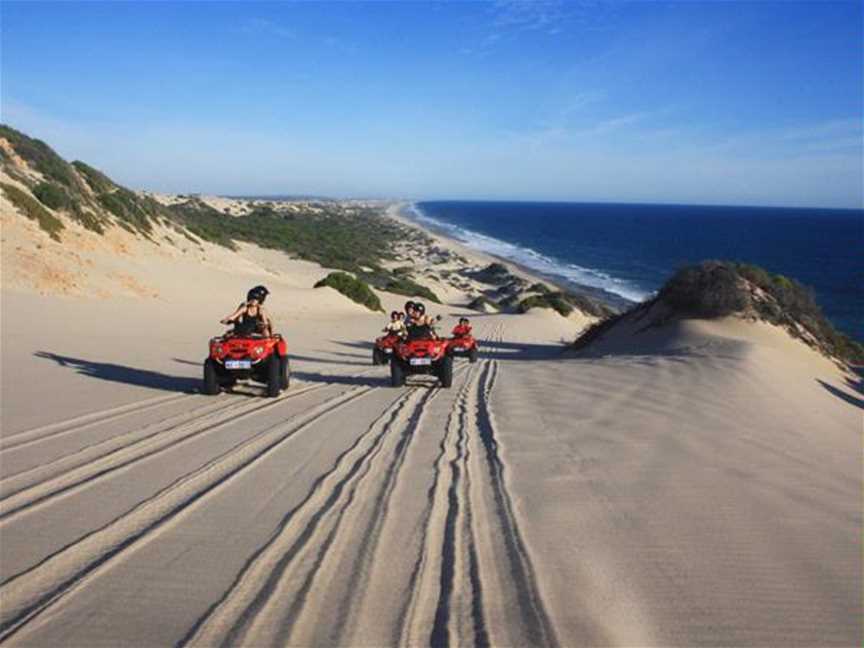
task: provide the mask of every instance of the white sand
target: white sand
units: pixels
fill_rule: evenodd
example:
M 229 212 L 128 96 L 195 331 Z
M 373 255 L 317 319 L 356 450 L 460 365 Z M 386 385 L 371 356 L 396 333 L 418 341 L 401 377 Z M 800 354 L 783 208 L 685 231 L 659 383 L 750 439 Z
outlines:
M 183 253 L 124 240 L 92 243 L 80 263 L 34 252 L 38 235 L 4 215 L 2 318 L 2 434 L 0 438 L 0 632 L 13 645 L 51 646 L 459 644 L 597 646 L 743 645 L 766 646 L 861 645 L 861 428 L 864 399 L 837 367 L 773 327 L 736 321 L 678 323 L 639 338 L 616 332 L 589 356 L 561 352 L 583 323 L 547 312 L 473 317 L 485 353 L 475 366 L 460 361 L 452 390 L 440 390 L 421 380 L 401 390 L 388 387 L 386 367 L 372 367 L 370 343 L 384 320 L 329 290 L 310 287 L 326 270 L 247 245 L 236 255 L 205 245 Z M 252 284 L 270 286 L 268 305 L 288 341 L 294 380 L 279 399 L 264 399 L 253 385 L 215 398 L 196 394 L 208 337 Z M 84 290 L 53 290 L 49 281 L 29 279 L 9 264 L 24 254 L 64 271 Z M 110 272 L 123 272 L 147 291 L 124 290 Z M 448 324 L 465 309 L 442 306 Z M 388 310 L 405 299 L 382 293 Z

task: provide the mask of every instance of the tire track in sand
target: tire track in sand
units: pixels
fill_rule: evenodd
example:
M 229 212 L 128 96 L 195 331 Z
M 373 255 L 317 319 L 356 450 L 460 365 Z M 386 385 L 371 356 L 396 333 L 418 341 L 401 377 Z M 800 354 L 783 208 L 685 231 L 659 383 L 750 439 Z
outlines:
M 417 588 L 405 611 L 406 622 L 396 642 L 402 644 L 428 643 L 434 646 L 446 646 L 470 643 L 481 645 L 558 645 L 554 629 L 545 610 L 529 555 L 518 526 L 504 476 L 506 466 L 500 457 L 490 399 L 498 370 L 498 360 L 483 359 L 481 369 L 465 384 L 459 395 L 436 461 L 436 477 L 429 493 L 430 505 L 427 520 L 427 540 L 416 567 Z M 498 328 L 496 338 L 501 338 L 504 329 Z
M 382 480 L 375 506 L 378 511 L 390 493 L 403 459 L 426 405 L 439 394 L 440 390 L 414 386 L 401 393 L 336 460 L 332 468 L 318 478 L 304 501 L 286 514 L 270 541 L 253 555 L 232 586 L 195 625 L 179 645 L 233 645 L 244 644 L 267 645 L 293 643 L 290 638 L 296 622 L 306 612 L 316 615 L 318 611 L 312 585 L 334 570 L 344 553 L 330 547 L 353 544 L 357 529 L 349 522 L 356 517 L 352 508 L 355 501 L 369 502 L 365 495 L 358 497 L 358 492 L 367 484 L 370 474 Z M 380 456 L 389 461 L 382 475 L 371 469 Z
M 133 414 L 137 414 L 167 404 L 194 398 L 196 394 L 172 394 L 135 402 L 125 405 L 94 412 L 16 433 L 0 439 L 0 452 L 80 431 L 95 425 L 119 419 Z
M 0 614 L 0 644 L 21 631 L 26 633 L 28 624 L 60 602 L 63 598 L 88 582 L 137 545 L 152 540 L 169 526 L 180 521 L 184 513 L 226 487 L 239 475 L 288 439 L 330 414 L 374 391 L 372 386 L 359 386 L 351 389 L 313 408 L 288 423 L 280 423 L 265 429 L 252 438 L 179 479 L 158 493 L 108 524 L 53 554 L 34 567 L 6 581 L 0 588 L 0 598 L 4 602 Z
M 457 542 L 462 546 L 465 519 L 470 519 L 470 510 L 460 495 L 462 480 L 470 479 L 465 470 L 466 441 L 464 420 L 468 395 L 476 383 L 480 368 L 489 361 L 484 359 L 473 370 L 458 392 L 454 407 L 449 416 L 434 464 L 434 480 L 427 493 L 429 503 L 423 525 L 424 539 L 411 579 L 414 586 L 400 617 L 405 620 L 392 641 L 398 645 L 413 645 L 429 643 L 436 645 L 450 644 L 451 599 L 457 572 L 462 575 L 463 552 L 457 550 Z M 468 624 L 473 643 L 488 645 L 483 612 L 483 597 L 477 572 L 473 549 L 467 552 L 469 585 L 472 601 L 468 615 L 460 615 L 463 629 Z M 502 326 L 498 324 L 487 340 L 487 344 L 494 349 L 494 343 L 500 339 Z M 463 637 L 463 643 L 468 643 L 467 637 Z
M 105 446 L 110 450 L 79 465 L 34 484 L 24 483 L 28 471 L 3 480 L 4 490 L 10 490 L 0 501 L 0 527 L 19 515 L 33 512 L 60 497 L 69 496 L 88 486 L 121 470 L 130 468 L 140 462 L 180 446 L 201 436 L 276 406 L 320 387 L 313 386 L 304 389 L 291 392 L 265 402 L 244 400 L 225 403 L 199 418 L 201 410 L 185 415 L 178 415 L 169 419 L 184 421 L 176 425 L 164 426 L 164 421 L 114 437 L 92 447 Z M 37 470 L 70 463 L 78 452 L 43 466 L 38 466 Z M 145 437 L 136 439 L 144 431 Z

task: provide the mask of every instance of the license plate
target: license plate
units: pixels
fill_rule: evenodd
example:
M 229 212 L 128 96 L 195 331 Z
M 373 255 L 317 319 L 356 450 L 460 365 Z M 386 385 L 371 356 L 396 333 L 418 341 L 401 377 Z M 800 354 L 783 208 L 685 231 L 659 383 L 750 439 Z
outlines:
M 432 361 L 431 358 L 411 358 L 409 363 L 413 366 L 418 366 L 431 365 Z
M 465 347 L 454 347 L 454 350 L 457 351 L 464 351 L 466 350 Z
M 392 353 L 392 349 L 390 348 L 386 348 L 385 347 L 384 352 L 388 354 Z
M 226 369 L 251 369 L 251 361 L 247 360 L 226 360 L 225 365 Z

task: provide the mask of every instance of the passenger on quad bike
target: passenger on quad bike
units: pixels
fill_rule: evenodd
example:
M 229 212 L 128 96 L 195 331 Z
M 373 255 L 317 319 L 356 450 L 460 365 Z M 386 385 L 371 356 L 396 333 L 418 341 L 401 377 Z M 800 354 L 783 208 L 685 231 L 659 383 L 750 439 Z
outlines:
M 219 322 L 226 325 L 234 324 L 233 335 L 246 336 L 257 334 L 272 338 L 272 322 L 262 305 L 269 293 L 266 287 L 259 285 L 248 291 L 246 301 L 240 304 L 234 312 Z
M 457 338 L 464 337 L 471 334 L 472 328 L 469 322 L 468 318 L 462 318 L 459 319 L 458 325 L 452 330 L 452 337 Z
M 383 332 L 389 335 L 396 335 L 401 337 L 406 334 L 406 326 L 398 311 L 392 311 L 390 315 L 390 320 L 384 327 Z
M 407 328 L 411 325 L 414 318 L 414 310 L 417 304 L 413 301 L 410 300 L 405 303 L 405 314 L 403 318 L 403 322 Z

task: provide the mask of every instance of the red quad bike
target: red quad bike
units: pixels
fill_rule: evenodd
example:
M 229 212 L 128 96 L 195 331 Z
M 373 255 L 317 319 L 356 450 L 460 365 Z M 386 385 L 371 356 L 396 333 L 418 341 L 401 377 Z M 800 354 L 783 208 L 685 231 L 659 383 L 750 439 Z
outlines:
M 228 334 L 221 337 L 211 338 L 209 345 L 209 357 L 204 361 L 203 374 L 203 394 L 216 395 L 225 387 L 231 387 L 239 380 L 251 379 L 266 385 L 266 395 L 273 398 L 289 386 L 289 360 L 287 354 L 287 342 L 278 334 L 269 337 L 253 335 L 249 336 L 237 336 Z
M 442 388 L 451 388 L 453 376 L 453 358 L 448 352 L 448 340 L 429 337 L 398 342 L 390 359 L 391 377 L 391 386 L 396 387 L 404 386 L 407 375 L 421 374 L 434 375 L 439 379 Z
M 470 363 L 475 363 L 478 358 L 478 345 L 476 339 L 470 334 L 451 338 L 447 340 L 448 346 L 448 352 L 455 357 L 467 357 Z
M 373 365 L 381 365 L 386 364 L 393 353 L 395 347 L 400 340 L 399 336 L 390 334 L 377 338 L 373 347 L 372 360 Z

